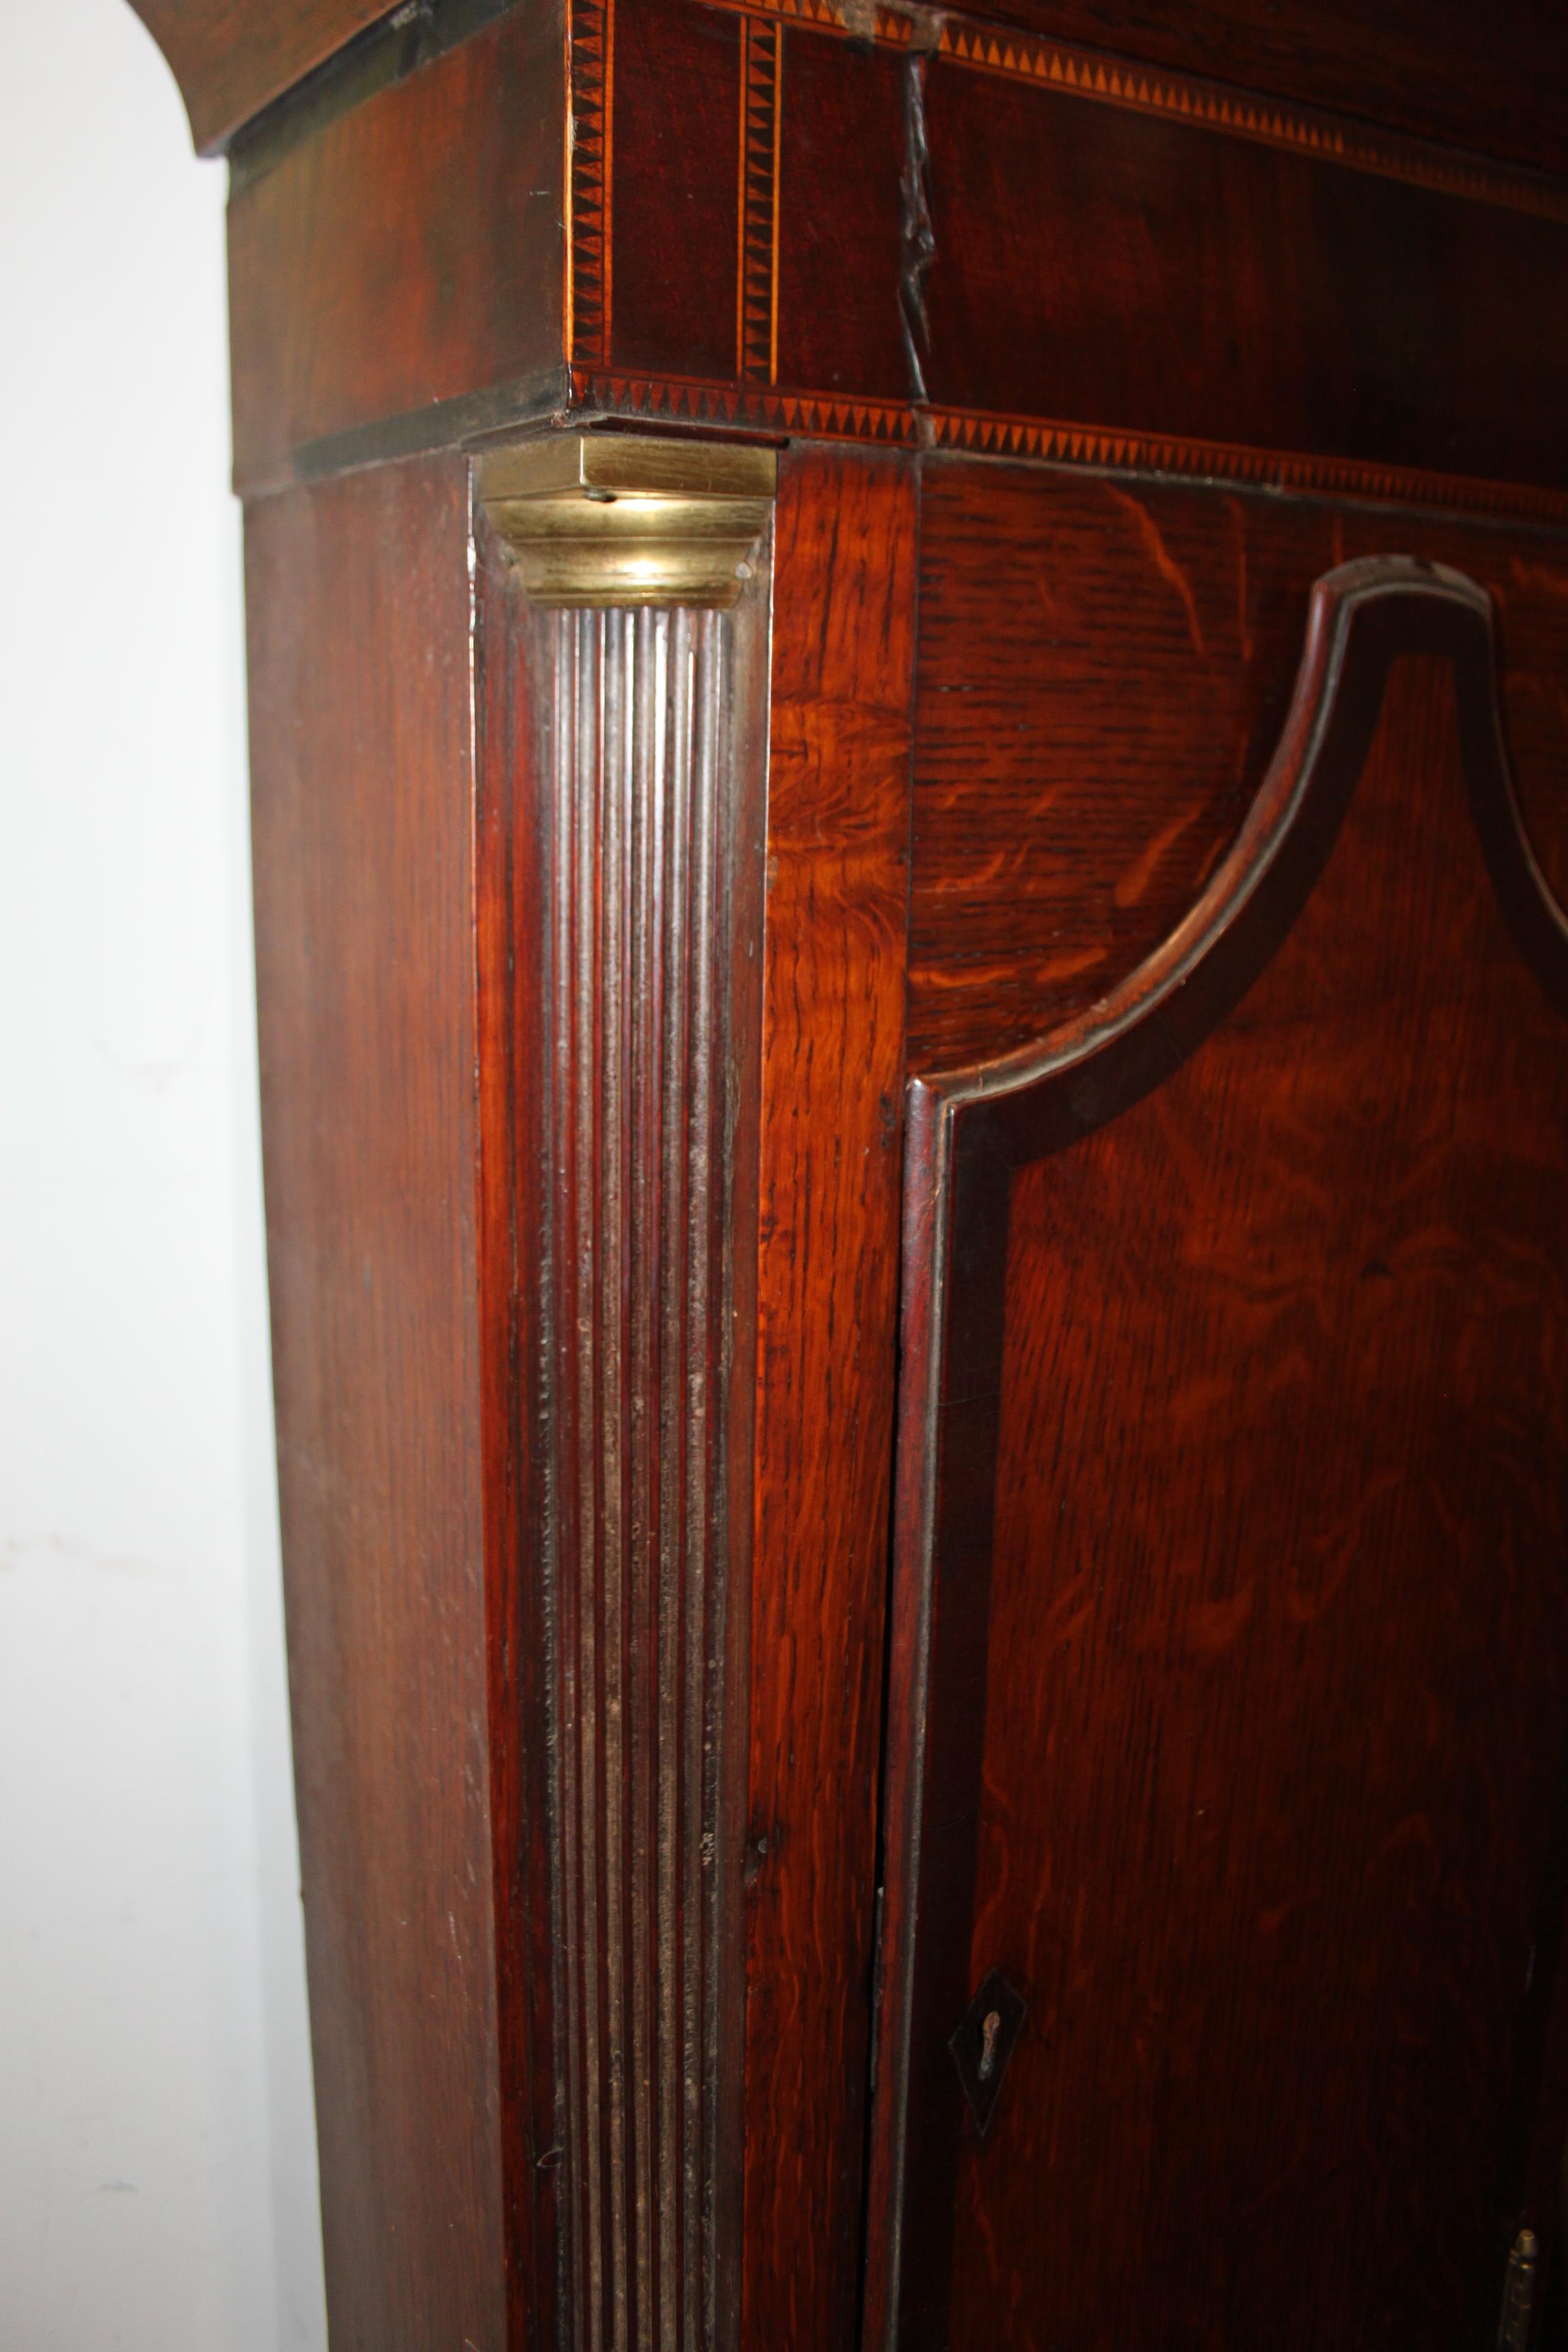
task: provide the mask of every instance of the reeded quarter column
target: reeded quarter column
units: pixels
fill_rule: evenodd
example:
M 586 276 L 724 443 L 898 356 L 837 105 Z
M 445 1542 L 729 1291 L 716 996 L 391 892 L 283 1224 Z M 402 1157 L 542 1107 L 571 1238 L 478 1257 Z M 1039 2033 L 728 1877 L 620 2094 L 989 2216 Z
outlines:
M 740 1936 L 750 1493 L 770 530 L 775 461 L 769 450 L 575 434 L 522 445 L 479 461 L 480 803 L 496 803 L 511 867 L 508 953 L 494 965 L 515 1029 L 509 1236 L 517 1316 L 506 1349 L 527 1397 L 521 1436 L 516 1635 L 548 1658 L 533 1823 L 547 1822 L 550 1971 L 545 2033 L 538 1939 L 514 1916 L 531 1958 L 510 1972 L 554 2089 L 510 2164 L 512 2190 L 537 2203 L 539 2175 L 550 2177 L 565 2341 L 598 2352 L 692 2352 L 732 2340 L 738 2263 L 743 1958 Z

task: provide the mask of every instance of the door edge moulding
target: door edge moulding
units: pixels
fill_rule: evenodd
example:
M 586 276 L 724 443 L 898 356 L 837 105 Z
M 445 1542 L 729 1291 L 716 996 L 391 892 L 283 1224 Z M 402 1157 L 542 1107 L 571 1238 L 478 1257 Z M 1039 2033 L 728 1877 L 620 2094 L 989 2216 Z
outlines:
M 1293 697 L 1278 749 L 1234 844 L 1194 906 L 1161 945 L 1105 998 L 1008 1055 L 910 1080 L 907 1096 L 900 1398 L 896 1444 L 893 1566 L 884 1805 L 885 1906 L 876 1996 L 876 2068 L 868 2228 L 866 2344 L 879 2352 L 898 2342 L 907 2148 L 906 2104 L 913 2044 L 932 1649 L 939 1454 L 958 1130 L 964 1113 L 987 1108 L 1007 1119 L 968 1139 L 1003 1182 L 1010 1167 L 1090 1134 L 1163 1083 L 1237 1005 L 1288 936 L 1323 873 L 1363 773 L 1393 661 L 1405 654 L 1445 656 L 1454 672 L 1468 802 L 1479 849 L 1518 950 L 1556 1007 L 1568 1016 L 1568 920 L 1530 845 L 1510 773 L 1498 698 L 1491 598 L 1461 572 L 1402 556 L 1349 562 L 1315 581 Z

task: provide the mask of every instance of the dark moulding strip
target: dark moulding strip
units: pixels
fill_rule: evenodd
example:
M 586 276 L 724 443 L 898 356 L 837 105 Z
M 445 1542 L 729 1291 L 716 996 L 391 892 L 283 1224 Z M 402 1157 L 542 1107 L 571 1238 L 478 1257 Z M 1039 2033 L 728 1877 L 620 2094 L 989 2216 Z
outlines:
M 397 83 L 483 30 L 518 5 L 520 0 L 406 0 L 384 18 L 353 37 L 344 47 L 235 132 L 225 148 L 231 166 L 231 194 L 237 194 L 276 166 L 290 152 L 375 94 Z

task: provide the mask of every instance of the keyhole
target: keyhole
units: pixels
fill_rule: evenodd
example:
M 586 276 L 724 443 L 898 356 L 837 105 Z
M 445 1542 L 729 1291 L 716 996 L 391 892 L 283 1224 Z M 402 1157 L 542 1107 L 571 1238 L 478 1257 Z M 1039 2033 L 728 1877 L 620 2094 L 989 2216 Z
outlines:
M 982 2026 L 982 2048 L 977 2068 L 978 2079 L 983 2082 L 989 2081 L 995 2069 L 997 2052 L 997 2043 L 1002 2023 L 1000 2013 L 993 2009 L 984 2018 Z

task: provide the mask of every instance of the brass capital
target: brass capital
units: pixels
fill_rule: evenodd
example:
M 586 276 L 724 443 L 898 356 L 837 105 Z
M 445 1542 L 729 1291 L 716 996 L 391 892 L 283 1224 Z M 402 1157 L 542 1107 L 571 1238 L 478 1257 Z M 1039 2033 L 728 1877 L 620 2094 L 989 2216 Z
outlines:
M 723 609 L 734 604 L 750 572 L 750 558 L 776 498 L 777 454 L 755 444 L 719 444 L 621 434 L 559 433 L 483 454 L 479 462 L 479 495 L 489 520 L 510 548 L 531 600 L 547 608 L 678 605 Z

